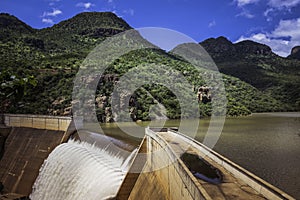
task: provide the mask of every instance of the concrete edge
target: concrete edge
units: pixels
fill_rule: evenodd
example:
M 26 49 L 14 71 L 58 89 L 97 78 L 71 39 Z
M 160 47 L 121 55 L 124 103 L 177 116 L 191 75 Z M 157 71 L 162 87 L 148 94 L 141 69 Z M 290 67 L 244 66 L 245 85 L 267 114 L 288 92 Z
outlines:
M 67 131 L 70 124 L 72 120 L 72 117 L 49 116 L 43 115 L 35 115 L 15 114 L 5 114 L 3 115 L 4 121 L 4 125 L 10 127 L 23 127 L 41 129 L 52 130 Z
M 207 156 L 222 166 L 236 177 L 242 180 L 260 194 L 267 198 L 271 199 L 286 200 L 297 200 L 283 191 L 267 182 L 259 177 L 240 166 L 230 160 L 222 155 L 214 151 L 208 147 L 196 140 L 186 135 L 176 131 L 170 130 L 167 131 L 169 132 L 178 135 L 182 137 L 189 143 L 200 150 L 201 151 Z
M 161 146 L 165 146 L 164 149 L 169 155 L 171 157 L 178 162 L 180 168 L 181 167 L 187 175 L 194 185 L 198 190 L 199 191 L 198 195 L 196 193 L 198 192 L 194 191 L 189 191 L 192 196 L 198 196 L 198 200 L 199 199 L 202 197 L 207 200 L 212 200 L 208 193 L 206 191 L 199 182 L 190 171 L 183 162 L 177 155 L 173 150 L 166 140 L 162 137 L 154 132 L 153 130 L 148 127 L 148 132 L 146 132 L 146 136 L 149 136 L 153 138 L 157 142 L 159 142 Z M 182 179 L 182 180 L 186 186 L 188 185 L 184 179 Z M 151 134 L 150 132 L 151 130 Z
M 136 163 L 137 158 L 139 153 L 145 153 L 143 148 L 146 143 L 145 144 L 146 138 L 147 137 L 144 137 L 140 144 L 139 148 L 138 148 L 137 152 L 133 158 L 133 160 L 126 175 L 123 180 L 119 189 L 114 199 L 128 199 L 133 188 L 140 174 L 140 173 L 131 172 L 136 170 L 136 167 L 140 168 L 139 172 L 140 171 L 142 172 L 145 165 L 146 161 L 143 163 Z M 134 182 L 131 180 L 134 179 Z M 133 173 L 133 178 L 132 176 Z
M 12 117 L 21 117 L 26 118 L 24 117 L 37 118 L 49 118 L 64 119 L 70 119 L 73 117 L 71 116 L 56 116 L 52 115 L 54 116 L 48 115 L 43 115 L 27 114 L 12 114 L 4 113 L 6 114 L 2 114 L 5 118 L 5 116 Z

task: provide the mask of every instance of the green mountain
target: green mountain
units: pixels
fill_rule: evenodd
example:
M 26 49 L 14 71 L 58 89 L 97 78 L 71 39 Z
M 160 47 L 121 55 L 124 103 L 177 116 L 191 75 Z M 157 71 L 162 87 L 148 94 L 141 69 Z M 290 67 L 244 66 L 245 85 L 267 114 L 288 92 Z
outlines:
M 223 37 L 215 38 L 211 38 L 200 43 L 204 47 L 214 60 L 222 73 L 236 77 L 250 84 L 264 93 L 269 95 L 285 104 L 286 108 L 290 110 L 300 110 L 300 62 L 291 56 L 287 58 L 283 58 L 273 53 L 268 46 L 251 41 L 244 41 L 233 44 L 230 41 Z M 296 56 L 298 50 L 295 48 L 292 55 Z
M 93 49 L 96 45 L 107 37 L 111 36 L 131 28 L 126 22 L 112 13 L 106 12 L 102 13 L 93 12 L 89 13 L 81 13 L 70 19 L 61 22 L 49 28 L 38 30 L 30 27 L 15 17 L 8 14 L 0 14 L 0 25 L 1 53 L 2 57 L 6 59 L 5 64 L 15 63 L 19 61 L 22 63 L 36 61 L 39 63 L 42 59 L 47 59 L 47 57 L 51 57 L 51 61 L 56 55 L 58 57 L 62 55 L 71 54 L 70 57 L 73 57 L 75 53 L 78 56 L 85 57 L 91 49 Z
M 0 33 L 1 41 L 5 40 L 6 39 L 16 38 L 21 34 L 32 34 L 34 31 L 34 29 L 29 26 L 15 17 L 8 14 L 2 13 L 4 14 L 0 14 Z
M 45 44 L 45 49 L 51 52 L 54 48 L 58 52 L 70 53 L 75 52 L 89 52 L 94 46 L 107 37 L 120 33 L 131 28 L 126 22 L 112 13 L 108 12 L 98 13 L 100 12 L 91 12 L 87 13 L 83 13 L 79 14 L 72 18 L 61 22 L 49 28 L 36 31 L 39 38 L 44 38 Z
M 124 20 L 111 13 L 90 12 L 79 14 L 72 18 L 61 22 L 49 28 L 41 29 L 33 29 L 15 17 L 8 14 L 0 14 L 0 66 L 1 72 L 0 76 L 1 86 L 0 98 L 1 104 L 1 112 L 18 113 L 48 114 L 53 115 L 71 115 L 72 92 L 74 79 L 82 62 L 92 49 L 107 38 L 124 31 L 132 29 Z M 268 47 L 250 41 L 237 44 L 233 44 L 224 38 L 210 39 L 201 43 L 213 57 L 224 74 L 223 78 L 225 85 L 228 102 L 227 115 L 246 115 L 252 112 L 282 111 L 295 109 L 296 98 L 299 93 L 293 96 L 289 96 L 297 84 L 297 78 L 299 74 L 298 61 L 281 58 L 272 53 Z M 96 112 L 99 120 L 105 122 L 113 121 L 112 113 L 111 96 L 116 80 L 130 70 L 137 66 L 145 66 L 153 64 L 160 64 L 167 65 L 182 73 L 195 89 L 194 96 L 197 100 L 197 89 L 206 84 L 192 64 L 177 56 L 159 49 L 152 48 L 132 51 L 120 57 L 108 68 L 100 79 L 95 99 Z M 166 108 L 165 116 L 172 118 L 180 118 L 180 105 L 175 95 L 166 87 L 154 84 L 146 84 L 132 95 L 128 111 L 134 120 L 149 120 L 152 116 L 150 110 L 156 105 L 162 104 Z M 201 116 L 211 115 L 211 101 L 199 102 Z M 248 78 L 240 69 L 247 70 L 248 75 L 260 75 L 256 78 Z M 284 94 L 279 90 L 277 94 L 274 88 L 281 89 L 288 89 Z M 203 69 L 203 75 L 211 72 Z M 264 70 L 256 70 L 257 66 Z M 155 117 L 160 117 L 157 113 Z
M 1 98 L 1 108 L 2 112 L 51 114 L 52 104 L 56 99 L 67 99 L 58 108 L 63 110 L 63 108 L 70 105 L 72 82 L 82 61 L 95 46 L 107 37 L 132 28 L 126 22 L 112 13 L 107 12 L 101 13 L 81 13 L 70 19 L 59 23 L 49 28 L 41 29 L 34 29 L 24 23 L 15 17 L 8 14 L 0 14 L 0 55 L 1 83 L 6 83 L 2 85 L 0 96 Z M 27 84 L 25 80 L 32 76 L 39 82 L 34 88 Z M 19 95 L 25 90 L 26 95 L 20 100 Z M 36 97 L 41 101 L 35 101 Z M 15 77 L 13 81 L 10 77 Z

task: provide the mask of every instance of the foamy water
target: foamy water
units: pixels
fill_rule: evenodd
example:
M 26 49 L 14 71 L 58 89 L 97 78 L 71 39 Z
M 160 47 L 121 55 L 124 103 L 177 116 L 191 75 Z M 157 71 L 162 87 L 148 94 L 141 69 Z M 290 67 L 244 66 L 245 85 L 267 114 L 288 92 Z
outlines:
M 41 167 L 39 175 L 33 187 L 33 191 L 30 197 L 33 200 L 92 200 L 107 199 L 115 196 L 128 170 L 131 161 L 137 150 L 131 153 L 129 157 L 126 159 L 111 152 L 108 152 L 105 148 L 101 149 L 85 142 L 77 142 L 72 140 L 67 143 L 62 144 L 55 148 Z

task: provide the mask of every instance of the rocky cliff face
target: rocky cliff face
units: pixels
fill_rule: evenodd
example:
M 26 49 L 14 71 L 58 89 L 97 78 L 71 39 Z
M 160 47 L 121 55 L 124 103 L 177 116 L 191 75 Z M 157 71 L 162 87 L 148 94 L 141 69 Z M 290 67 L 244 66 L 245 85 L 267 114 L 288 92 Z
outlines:
M 300 60 L 300 46 L 298 46 L 294 47 L 291 51 L 291 53 L 288 57 L 288 58 Z
M 212 57 L 213 58 L 217 60 L 215 61 L 221 61 L 225 60 L 229 58 L 234 58 L 238 59 L 251 55 L 260 55 L 264 56 L 273 55 L 271 48 L 269 46 L 251 41 L 248 40 L 239 42 L 234 44 L 226 38 L 222 36 L 221 37 L 208 39 L 200 43 Z
M 213 59 L 220 60 L 222 60 L 224 56 L 225 57 L 234 57 L 236 54 L 236 49 L 233 43 L 226 38 L 224 37 L 220 37 L 216 38 L 211 38 L 204 41 L 200 43 L 210 55 Z
M 237 52 L 241 54 L 263 55 L 264 56 L 271 55 L 273 54 L 271 49 L 269 46 L 252 41 L 248 40 L 244 41 L 242 41 L 238 43 L 234 44 L 236 51 Z

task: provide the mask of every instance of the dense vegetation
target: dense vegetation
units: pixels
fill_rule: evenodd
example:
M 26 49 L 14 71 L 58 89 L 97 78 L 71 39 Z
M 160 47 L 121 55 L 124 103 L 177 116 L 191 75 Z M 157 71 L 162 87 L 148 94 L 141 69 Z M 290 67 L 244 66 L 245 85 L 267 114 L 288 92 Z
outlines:
M 39 30 L 30 27 L 13 16 L 6 14 L 0 14 L 0 56 L 1 112 L 45 114 L 56 115 L 71 115 L 72 92 L 74 79 L 82 62 L 93 48 L 108 37 L 132 28 L 123 20 L 111 13 L 82 13 L 70 19 L 48 28 Z M 232 116 L 245 115 L 256 112 L 299 110 L 300 106 L 299 61 L 281 58 L 271 53 L 268 47 L 251 43 L 235 45 L 227 42 L 219 48 L 216 40 L 212 39 L 201 43 L 213 57 L 223 73 L 228 74 L 223 76 L 228 101 L 227 114 Z M 206 84 L 201 76 L 207 72 L 206 68 L 201 72 L 196 71 L 192 64 L 173 54 L 157 49 L 144 49 L 131 52 L 119 58 L 108 68 L 100 79 L 94 103 L 98 119 L 103 122 L 113 121 L 111 99 L 111 95 L 117 80 L 125 73 L 137 66 L 144 66 L 154 64 L 167 65 L 181 72 L 194 88 L 194 97 L 197 101 L 197 88 Z M 166 87 L 158 84 L 145 84 L 134 93 L 131 97 L 130 105 L 126 105 L 131 118 L 135 120 L 147 120 L 154 118 L 167 117 L 173 119 L 181 117 L 180 105 L 174 93 Z M 199 103 L 201 116 L 209 116 L 212 110 L 211 102 L 205 103 Z M 248 52 L 241 53 L 237 49 L 239 45 L 241 49 L 248 49 Z M 155 109 L 165 111 L 162 113 L 156 112 Z M 224 46 L 230 49 L 224 51 Z M 218 46 L 219 50 L 213 49 Z

